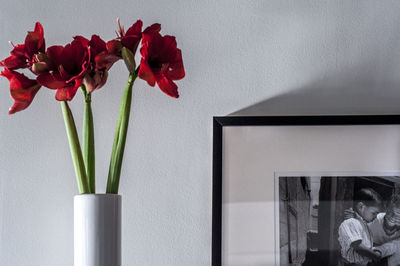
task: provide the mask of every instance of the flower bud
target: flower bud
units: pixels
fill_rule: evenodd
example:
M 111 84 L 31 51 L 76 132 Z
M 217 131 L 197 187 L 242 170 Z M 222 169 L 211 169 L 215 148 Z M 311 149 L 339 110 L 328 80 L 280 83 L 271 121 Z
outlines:
M 48 58 L 46 54 L 40 52 L 36 54 L 35 53 L 34 58 L 35 62 L 44 62 L 48 61 Z
M 132 52 L 132 51 L 125 47 L 122 47 L 121 54 L 127 67 L 129 72 L 132 73 L 135 71 L 136 65 L 134 57 L 134 55 Z
M 91 74 L 86 74 L 83 80 L 83 84 L 85 85 L 87 93 L 90 93 L 94 91 L 95 90 L 99 89 L 106 83 L 108 75 L 108 71 L 106 70 L 98 70 L 100 71 L 95 71 L 93 76 L 89 75 Z
M 45 72 L 49 71 L 48 65 L 46 63 L 40 62 L 38 63 L 34 63 L 31 68 L 31 70 L 34 74 L 38 75 Z
M 53 65 L 52 64 L 49 58 L 43 53 L 38 52 L 40 53 L 36 54 L 35 54 L 33 58 L 34 62 L 32 65 L 31 70 L 34 74 L 38 75 L 42 73 L 47 72 L 51 70 Z

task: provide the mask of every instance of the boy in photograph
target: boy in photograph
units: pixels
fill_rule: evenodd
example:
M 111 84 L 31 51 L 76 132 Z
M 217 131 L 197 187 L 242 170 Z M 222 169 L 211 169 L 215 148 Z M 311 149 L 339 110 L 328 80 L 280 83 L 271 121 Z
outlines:
M 356 193 L 353 202 L 354 218 L 350 218 L 343 221 L 339 227 L 338 233 L 340 238 L 338 238 L 341 248 L 341 255 L 345 266 L 365 266 L 372 261 L 379 261 L 382 257 L 382 251 L 373 247 L 373 237 L 368 227 L 368 223 L 372 222 L 380 211 L 382 204 L 382 200 L 379 194 L 371 188 L 363 188 Z

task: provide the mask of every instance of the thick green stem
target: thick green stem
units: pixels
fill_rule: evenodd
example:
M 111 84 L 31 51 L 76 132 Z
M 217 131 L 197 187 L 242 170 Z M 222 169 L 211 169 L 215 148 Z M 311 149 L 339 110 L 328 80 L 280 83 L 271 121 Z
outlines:
M 124 151 L 129 120 L 131 104 L 132 96 L 132 87 L 135 80 L 138 74 L 134 72 L 135 73 L 130 73 L 124 93 L 121 101 L 117 124 L 114 139 L 111 158 L 110 162 L 108 178 L 107 184 L 107 188 L 106 193 L 117 194 L 119 185 L 121 169 Z
M 84 163 L 81 150 L 78 136 L 75 124 L 72 113 L 66 101 L 61 102 L 62 111 L 66 128 L 66 130 L 69 142 L 71 154 L 75 170 L 77 181 L 79 192 L 81 194 L 86 194 L 90 193 L 90 189 L 87 180 Z
M 86 170 L 87 181 L 90 188 L 91 193 L 95 193 L 95 154 L 94 135 L 94 131 L 93 118 L 91 106 L 91 93 L 87 93 L 85 96 L 84 115 L 83 119 L 82 138 L 83 157 Z

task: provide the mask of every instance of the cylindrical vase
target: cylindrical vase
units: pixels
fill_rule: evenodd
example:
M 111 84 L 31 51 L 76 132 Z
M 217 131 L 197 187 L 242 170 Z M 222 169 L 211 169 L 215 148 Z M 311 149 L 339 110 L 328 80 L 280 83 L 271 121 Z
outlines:
M 121 266 L 121 196 L 114 194 L 82 194 L 74 197 L 74 266 Z

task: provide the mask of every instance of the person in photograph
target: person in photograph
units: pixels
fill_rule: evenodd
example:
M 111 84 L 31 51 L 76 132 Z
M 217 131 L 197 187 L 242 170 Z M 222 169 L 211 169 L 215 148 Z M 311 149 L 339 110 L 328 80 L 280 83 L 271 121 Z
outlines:
M 381 251 L 383 257 L 387 257 L 387 266 L 396 266 L 400 265 L 400 194 L 394 192 L 387 207 L 387 211 L 379 213 L 376 218 L 372 222 L 368 223 L 368 227 L 372 235 L 373 239 L 373 244 L 375 248 Z M 353 209 L 349 209 L 345 211 L 345 219 L 354 218 L 354 213 Z
M 381 196 L 374 190 L 370 188 L 363 188 L 356 193 L 353 202 L 354 218 L 350 218 L 343 221 L 340 225 L 338 231 L 338 238 L 341 248 L 341 254 L 343 262 L 345 266 L 365 266 L 372 261 L 379 261 L 382 257 L 382 251 L 373 247 L 373 238 L 368 226 L 369 223 L 376 219 L 377 214 L 380 212 L 382 204 Z
M 368 224 L 370 230 L 373 237 L 374 246 L 376 246 L 382 253 L 384 257 L 388 255 L 388 266 L 396 266 L 400 265 L 400 194 L 394 193 L 387 207 L 387 211 L 378 214 L 375 220 Z

